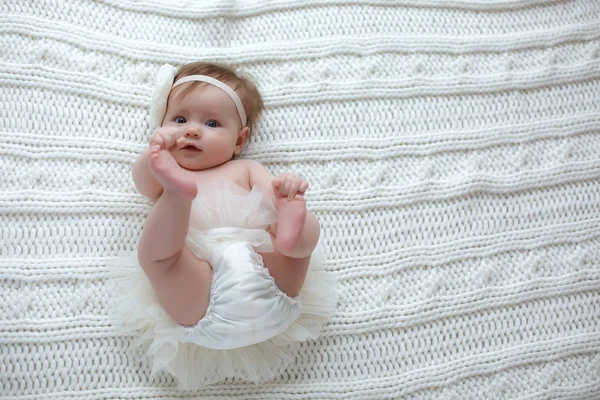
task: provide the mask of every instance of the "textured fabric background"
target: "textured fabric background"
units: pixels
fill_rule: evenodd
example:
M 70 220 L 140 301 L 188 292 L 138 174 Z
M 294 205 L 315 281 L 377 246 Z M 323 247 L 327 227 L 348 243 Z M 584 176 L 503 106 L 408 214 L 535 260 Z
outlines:
M 119 0 L 3 0 L 0 8 L 0 396 L 4 399 L 106 399 L 181 398 L 199 394 L 208 399 L 386 399 L 501 399 L 600 399 L 600 1 L 481 0 L 351 0 L 174 2 Z M 170 376 L 149 380 L 150 367 L 125 350 L 135 338 L 116 335 L 108 315 L 107 263 L 118 251 L 134 251 L 151 204 L 134 190 L 130 165 L 147 144 L 149 102 L 155 72 L 165 61 L 177 65 L 197 60 L 234 63 L 255 77 L 264 94 L 267 110 L 243 157 L 263 162 L 274 175 L 289 169 L 306 177 L 311 184 L 306 201 L 321 221 L 328 248 L 327 267 L 343 284 L 338 310 L 319 340 L 304 344 L 297 361 L 280 380 L 262 386 L 232 380 L 196 393 L 178 393 Z

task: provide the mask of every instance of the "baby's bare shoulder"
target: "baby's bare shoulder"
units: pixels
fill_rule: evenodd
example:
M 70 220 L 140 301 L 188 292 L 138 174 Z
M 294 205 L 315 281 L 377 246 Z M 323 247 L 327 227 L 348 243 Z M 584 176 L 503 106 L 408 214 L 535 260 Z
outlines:
M 261 165 L 258 161 L 247 159 L 243 159 L 245 160 L 235 160 L 240 162 L 238 166 L 239 168 L 240 173 L 242 173 L 250 178 L 252 176 L 253 172 L 262 167 L 262 163 Z
M 251 189 L 254 185 L 258 185 L 262 187 L 267 189 L 271 187 L 270 183 L 273 177 L 263 164 L 257 161 L 256 160 L 245 160 L 236 160 L 241 162 L 239 165 L 240 170 L 239 171 L 245 175 L 248 179 L 248 184 Z
M 245 171 L 249 173 L 254 169 L 262 167 L 262 164 L 257 161 L 248 159 L 240 159 L 238 160 L 234 160 L 230 161 L 230 163 L 234 163 L 233 168 Z

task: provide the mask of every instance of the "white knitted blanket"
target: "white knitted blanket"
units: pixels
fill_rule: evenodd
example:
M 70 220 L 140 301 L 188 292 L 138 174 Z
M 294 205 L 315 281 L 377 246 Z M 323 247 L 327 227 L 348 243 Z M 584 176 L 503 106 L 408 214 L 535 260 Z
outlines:
M 519 0 L 354 0 L 163 2 L 156 0 L 2 0 L 0 22 L 0 396 L 4 399 L 101 399 L 182 398 L 199 394 L 206 399 L 506 399 L 599 399 L 600 393 L 600 3 L 596 0 L 565 1 Z M 264 94 L 267 110 L 244 156 L 263 162 L 274 175 L 289 169 L 309 179 L 308 205 L 320 219 L 327 246 L 327 268 L 341 283 L 339 307 L 320 339 L 303 344 L 297 360 L 278 381 L 258 386 L 234 380 L 193 393 L 178 392 L 169 374 L 150 379 L 150 365 L 126 350 L 135 338 L 117 335 L 108 314 L 108 263 L 119 251 L 134 251 L 151 204 L 134 190 L 130 166 L 147 144 L 149 104 L 155 72 L 165 61 L 176 65 L 198 60 L 232 63 L 254 76 Z

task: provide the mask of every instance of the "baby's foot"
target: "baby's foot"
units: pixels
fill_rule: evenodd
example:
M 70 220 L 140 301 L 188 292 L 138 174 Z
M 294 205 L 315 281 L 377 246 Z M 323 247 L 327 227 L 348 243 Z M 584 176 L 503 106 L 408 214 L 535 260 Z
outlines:
M 158 145 L 154 145 L 150 148 L 149 159 L 149 166 L 152 173 L 155 177 L 162 185 L 164 190 L 189 199 L 195 198 L 197 194 L 197 186 L 195 181 L 189 177 L 183 168 L 179 166 L 169 151 L 162 149 Z
M 306 206 L 303 196 L 297 194 L 293 200 L 289 201 L 285 198 L 278 198 L 276 206 L 279 211 L 279 215 L 277 223 L 276 236 L 276 245 L 281 254 L 288 255 L 292 254 L 297 246 L 303 230 L 305 218 L 307 213 Z

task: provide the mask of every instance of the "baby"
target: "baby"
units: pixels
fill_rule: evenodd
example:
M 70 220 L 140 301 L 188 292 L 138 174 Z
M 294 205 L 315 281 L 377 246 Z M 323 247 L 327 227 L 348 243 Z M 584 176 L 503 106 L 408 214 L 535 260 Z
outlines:
M 276 178 L 260 163 L 250 160 L 233 160 L 234 156 L 239 155 L 251 132 L 252 123 L 259 117 L 263 107 L 261 95 L 254 84 L 237 76 L 231 69 L 214 64 L 194 63 L 181 67 L 174 80 L 197 75 L 211 77 L 239 91 L 239 100 L 235 98 L 236 93 L 205 81 L 190 80 L 174 86 L 170 93 L 162 126 L 155 129 L 150 138 L 149 149 L 138 158 L 133 167 L 133 178 L 139 192 L 156 201 L 144 228 L 138 249 L 139 262 L 152 284 L 164 308 L 173 319 L 184 325 L 194 325 L 204 317 L 208 306 L 211 282 L 211 265 L 207 261 L 196 258 L 185 244 L 192 202 L 205 183 L 211 180 L 227 180 L 249 191 L 255 186 L 270 194 L 273 203 L 279 212 L 278 220 L 267 229 L 274 243 L 274 252 L 259 252 L 277 287 L 290 297 L 297 297 L 303 284 L 312 252 L 318 243 L 320 228 L 317 219 L 306 207 L 303 195 L 310 184 L 292 173 L 282 173 Z
M 147 280 L 135 275 L 129 275 L 116 300 L 120 322 L 131 331 L 145 330 L 140 338 L 153 341 L 148 354 L 154 356 L 153 373 L 163 368 L 176 377 L 183 388 L 191 389 L 229 377 L 238 377 L 257 382 L 274 379 L 294 359 L 284 349 L 290 342 L 318 338 L 323 325 L 333 312 L 336 304 L 334 283 L 322 269 L 324 263 L 318 219 L 306 207 L 304 195 L 309 185 L 304 179 L 286 171 L 275 178 L 262 164 L 251 160 L 235 159 L 241 152 L 263 107 L 261 95 L 252 81 L 239 75 L 229 67 L 207 63 L 190 63 L 177 70 L 168 64 L 159 69 L 151 113 L 152 132 L 148 149 L 133 164 L 133 178 L 138 191 L 155 202 L 143 230 L 137 253 L 137 260 L 119 259 L 117 263 L 133 265 Z

